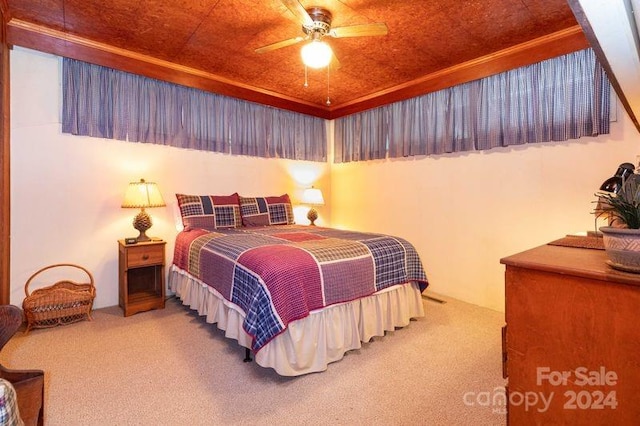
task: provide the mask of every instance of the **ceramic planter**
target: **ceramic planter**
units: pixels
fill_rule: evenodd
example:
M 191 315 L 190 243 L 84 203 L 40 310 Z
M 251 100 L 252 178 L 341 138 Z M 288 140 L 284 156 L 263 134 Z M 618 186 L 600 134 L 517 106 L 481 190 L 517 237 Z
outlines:
M 603 241 L 606 253 L 609 258 L 607 262 L 613 268 L 627 272 L 640 273 L 640 230 L 636 229 L 619 228 L 607 226 L 599 227 L 603 235 Z

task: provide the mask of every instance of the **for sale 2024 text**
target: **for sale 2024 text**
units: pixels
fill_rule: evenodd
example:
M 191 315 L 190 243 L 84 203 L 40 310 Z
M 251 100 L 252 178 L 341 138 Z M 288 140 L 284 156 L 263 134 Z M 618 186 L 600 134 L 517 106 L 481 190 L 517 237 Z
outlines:
M 615 371 L 607 371 L 605 367 L 601 366 L 596 370 L 591 370 L 586 367 L 579 367 L 574 370 L 564 371 L 553 370 L 549 367 L 538 367 L 536 370 L 536 383 L 539 387 L 546 382 L 552 386 L 567 386 L 570 380 L 574 385 L 582 387 L 585 389 L 575 390 L 568 390 L 563 393 L 565 409 L 581 410 L 590 409 L 595 410 L 616 409 L 618 403 L 615 389 L 602 390 L 603 387 L 615 387 L 619 378 Z M 547 398 L 542 398 L 543 405 L 542 410 L 545 412 L 554 396 L 554 392 L 551 392 Z M 537 407 L 539 411 L 541 407 Z

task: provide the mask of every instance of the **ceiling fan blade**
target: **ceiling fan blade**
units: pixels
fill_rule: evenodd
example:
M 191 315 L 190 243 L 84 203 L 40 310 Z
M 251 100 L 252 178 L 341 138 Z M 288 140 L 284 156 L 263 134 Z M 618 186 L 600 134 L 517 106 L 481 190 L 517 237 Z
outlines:
M 281 0 L 282 3 L 302 22 L 303 26 L 308 27 L 313 27 L 314 23 L 311 17 L 302 4 L 297 0 Z
M 333 28 L 329 31 L 328 35 L 335 38 L 357 37 L 364 36 L 380 36 L 387 35 L 388 29 L 385 23 L 375 23 L 371 24 L 365 24 Z
M 284 40 L 274 43 L 255 49 L 255 53 L 264 53 L 292 45 L 304 40 L 304 37 L 299 36 L 299 37 Z
M 332 54 L 332 59 L 329 65 L 331 70 L 336 71 L 341 68 L 341 64 L 334 52 Z
M 342 66 L 339 61 L 337 55 L 336 57 L 336 52 L 332 52 L 331 57 L 331 62 L 329 62 L 329 66 L 330 66 L 332 70 L 337 71 Z

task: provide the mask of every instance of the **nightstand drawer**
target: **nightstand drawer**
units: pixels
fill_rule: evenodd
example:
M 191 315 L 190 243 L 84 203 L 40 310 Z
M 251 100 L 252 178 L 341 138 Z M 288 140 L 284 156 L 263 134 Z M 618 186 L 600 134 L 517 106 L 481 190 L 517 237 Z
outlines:
M 164 247 L 161 245 L 153 245 L 149 246 L 129 247 L 126 254 L 127 266 L 128 268 L 133 267 L 161 264 L 164 262 Z

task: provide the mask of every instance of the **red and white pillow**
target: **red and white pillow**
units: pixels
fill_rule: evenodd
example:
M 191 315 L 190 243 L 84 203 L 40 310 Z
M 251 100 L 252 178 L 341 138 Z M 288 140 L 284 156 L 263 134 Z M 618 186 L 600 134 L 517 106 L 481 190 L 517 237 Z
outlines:
M 288 193 L 281 196 L 259 197 L 244 197 L 240 196 L 240 208 L 243 226 L 258 226 L 279 225 L 294 224 L 294 218 L 292 206 Z
M 216 229 L 233 228 L 244 226 L 262 226 L 294 224 L 293 208 L 288 193 L 280 196 L 258 197 L 243 197 L 235 193 L 228 196 L 176 194 L 184 229 L 200 228 L 212 231 Z
M 235 193 L 228 196 L 176 194 L 180 211 L 185 229 L 192 228 L 200 228 L 210 230 L 229 228 L 236 228 L 242 226 L 242 222 L 240 211 L 239 195 Z

